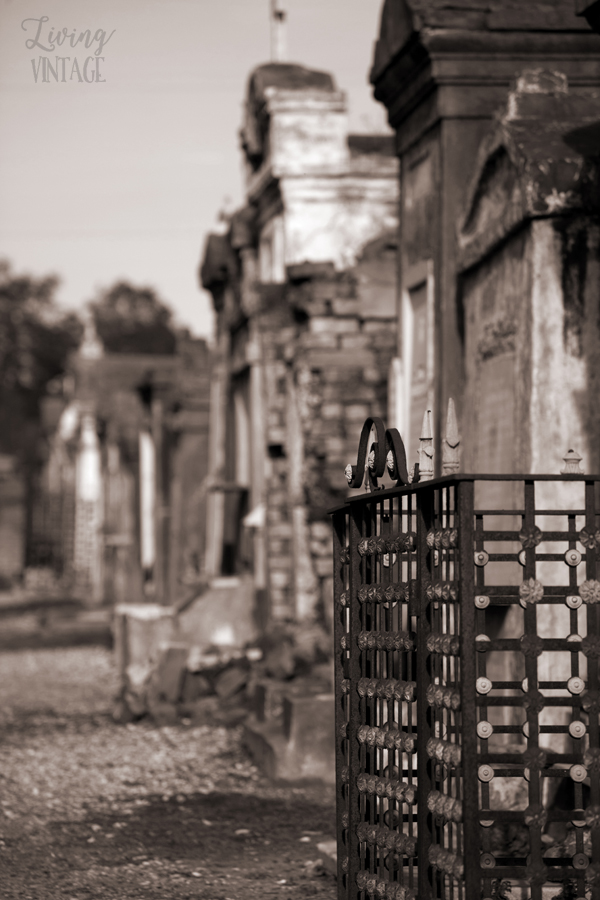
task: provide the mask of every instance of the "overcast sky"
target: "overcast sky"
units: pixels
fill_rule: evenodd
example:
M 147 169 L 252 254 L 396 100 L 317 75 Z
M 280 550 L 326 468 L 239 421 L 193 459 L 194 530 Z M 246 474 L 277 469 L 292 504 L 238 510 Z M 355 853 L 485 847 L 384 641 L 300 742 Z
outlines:
M 100 288 L 120 278 L 154 286 L 183 322 L 199 335 L 210 334 L 212 319 L 209 297 L 198 289 L 197 269 L 206 233 L 215 226 L 220 208 L 238 206 L 242 199 L 241 164 L 237 137 L 247 76 L 255 66 L 269 60 L 269 0 L 0 0 L 0 255 L 8 258 L 16 270 L 39 275 L 57 273 L 63 281 L 57 298 L 67 306 L 82 306 Z M 331 72 L 348 95 L 351 127 L 354 131 L 385 130 L 385 110 L 373 100 L 367 78 L 383 0 L 282 0 L 287 13 L 288 60 Z M 70 58 L 58 67 L 59 83 L 43 81 L 45 56 L 57 67 L 56 57 Z M 97 40 L 87 48 L 81 43 L 69 46 L 87 28 Z M 67 41 L 52 49 L 52 37 L 66 27 Z M 86 57 L 103 56 L 103 62 L 90 61 L 84 71 Z

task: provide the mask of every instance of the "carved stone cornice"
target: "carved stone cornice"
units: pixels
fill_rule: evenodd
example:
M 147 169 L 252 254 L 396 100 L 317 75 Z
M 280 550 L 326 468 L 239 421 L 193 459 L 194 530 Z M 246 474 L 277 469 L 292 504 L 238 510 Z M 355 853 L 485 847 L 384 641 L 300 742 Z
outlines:
M 398 148 L 400 153 L 439 119 L 487 117 L 502 100 L 516 71 L 531 65 L 547 65 L 566 73 L 572 88 L 597 86 L 600 82 L 600 36 L 591 32 L 583 20 L 577 17 L 569 0 L 557 0 L 526 4 L 536 9 L 502 9 L 503 4 L 489 0 L 485 3 L 471 2 L 469 10 L 442 10 L 434 0 L 387 0 L 383 11 L 381 33 L 376 47 L 371 77 L 375 98 L 386 106 L 390 123 L 397 130 L 402 127 Z M 538 25 L 534 29 L 536 11 Z

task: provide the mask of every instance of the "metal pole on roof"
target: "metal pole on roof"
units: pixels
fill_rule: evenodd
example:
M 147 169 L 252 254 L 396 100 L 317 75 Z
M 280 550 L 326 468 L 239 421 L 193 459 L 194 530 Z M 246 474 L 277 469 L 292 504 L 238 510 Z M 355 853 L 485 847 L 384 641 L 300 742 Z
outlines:
M 274 62 L 285 62 L 287 53 L 286 40 L 286 11 L 279 7 L 279 0 L 271 0 L 271 60 Z

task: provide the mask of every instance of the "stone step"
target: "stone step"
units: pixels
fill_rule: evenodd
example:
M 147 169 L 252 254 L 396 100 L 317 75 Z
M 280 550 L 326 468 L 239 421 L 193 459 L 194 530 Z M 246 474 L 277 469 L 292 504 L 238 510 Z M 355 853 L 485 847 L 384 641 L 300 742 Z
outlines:
M 337 842 L 334 838 L 317 843 L 317 849 L 321 856 L 323 867 L 325 869 L 332 874 L 337 877 Z
M 258 767 L 269 777 L 288 781 L 319 780 L 332 785 L 335 781 L 334 742 L 334 694 L 318 694 L 301 697 L 285 696 L 283 702 L 283 715 L 280 719 L 266 718 L 263 722 L 255 715 L 250 716 L 244 727 L 244 742 Z
M 111 628 L 111 610 L 104 608 L 95 610 L 79 609 L 72 607 L 54 607 L 49 603 L 44 608 L 33 611 L 24 611 L 2 618 L 0 633 L 0 650 L 35 649 L 80 646 L 104 646 L 109 648 L 113 646 L 113 638 Z

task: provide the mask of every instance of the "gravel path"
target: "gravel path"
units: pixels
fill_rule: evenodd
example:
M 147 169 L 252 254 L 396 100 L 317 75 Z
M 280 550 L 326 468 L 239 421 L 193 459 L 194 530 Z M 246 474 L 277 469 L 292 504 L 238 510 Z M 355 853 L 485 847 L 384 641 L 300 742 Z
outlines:
M 154 900 L 263 900 L 270 897 L 332 899 L 336 896 L 335 879 L 322 868 L 317 843 L 334 835 L 333 790 L 321 786 L 273 785 L 260 775 L 241 748 L 239 730 L 185 725 L 157 728 L 147 724 L 115 725 L 109 713 L 117 688 L 110 652 L 98 647 L 6 652 L 0 655 L 0 897 L 4 900 L 66 900 L 146 898 Z

